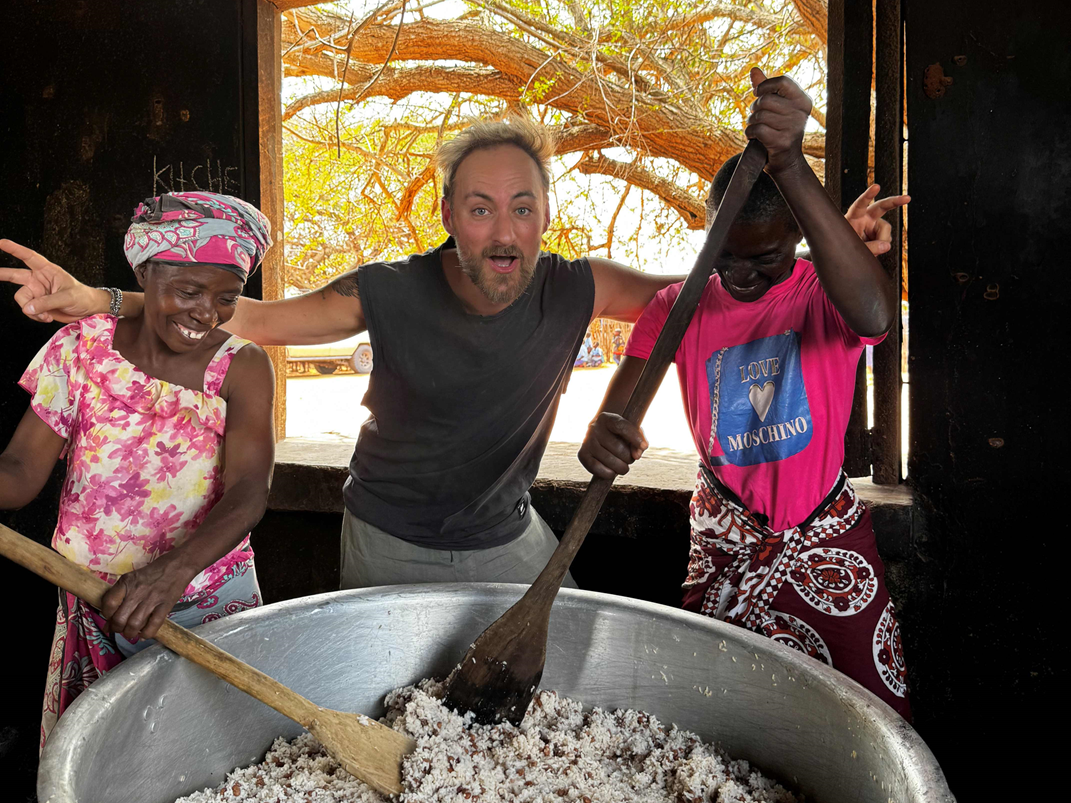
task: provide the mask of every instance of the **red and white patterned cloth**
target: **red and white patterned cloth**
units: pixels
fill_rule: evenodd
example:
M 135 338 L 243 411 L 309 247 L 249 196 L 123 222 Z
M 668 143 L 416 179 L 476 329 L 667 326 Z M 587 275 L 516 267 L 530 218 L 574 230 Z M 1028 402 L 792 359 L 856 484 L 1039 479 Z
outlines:
M 911 717 L 899 624 L 884 582 L 884 566 L 878 554 L 870 514 L 843 472 L 821 506 L 802 525 L 777 532 L 767 528 L 765 518 L 752 513 L 701 470 L 690 506 L 691 544 L 683 607 L 752 630 L 836 668 L 876 694 L 907 719 Z

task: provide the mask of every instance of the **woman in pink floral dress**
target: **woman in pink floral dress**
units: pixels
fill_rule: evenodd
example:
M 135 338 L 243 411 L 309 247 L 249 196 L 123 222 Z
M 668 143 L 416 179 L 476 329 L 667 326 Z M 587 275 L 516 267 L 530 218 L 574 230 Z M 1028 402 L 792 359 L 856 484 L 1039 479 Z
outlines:
M 0 461 L 0 510 L 21 507 L 38 495 L 57 460 L 66 455 L 67 469 L 52 546 L 61 554 L 113 584 L 100 612 L 61 590 L 42 718 L 42 744 L 64 710 L 92 681 L 147 644 L 167 617 L 188 627 L 262 604 L 248 534 L 265 510 L 273 462 L 272 414 L 274 378 L 264 350 L 219 328 L 232 317 L 247 277 L 271 244 L 268 222 L 258 210 L 236 198 L 208 193 L 175 193 L 149 199 L 138 207 L 126 239 L 125 252 L 145 293 L 145 315 L 129 319 L 100 314 L 68 325 L 56 333 L 30 364 L 20 383 L 31 395 L 30 405 Z M 32 265 L 42 257 L 24 248 L 15 255 Z

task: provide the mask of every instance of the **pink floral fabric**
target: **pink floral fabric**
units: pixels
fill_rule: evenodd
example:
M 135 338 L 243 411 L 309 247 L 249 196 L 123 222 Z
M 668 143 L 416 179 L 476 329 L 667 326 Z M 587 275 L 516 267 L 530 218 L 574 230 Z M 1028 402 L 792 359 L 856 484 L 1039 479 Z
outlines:
M 150 259 L 175 262 L 216 264 L 234 271 L 244 277 L 253 272 L 272 243 L 269 220 L 251 204 L 232 196 L 203 192 L 169 193 L 147 199 L 137 207 L 125 240 L 124 249 L 131 266 L 135 267 Z
M 139 569 L 182 543 L 194 532 L 224 493 L 223 456 L 226 403 L 218 394 L 233 355 L 249 342 L 234 336 L 224 343 L 207 368 L 203 392 L 152 378 L 124 359 L 112 346 L 116 317 L 94 316 L 60 329 L 35 357 L 19 383 L 32 394 L 31 409 L 66 441 L 67 475 L 62 489 L 59 517 L 51 545 L 61 554 L 113 584 L 120 574 Z M 209 595 L 234 565 L 253 557 L 247 536 L 234 550 L 196 576 L 183 595 L 190 600 Z
M 64 327 L 40 350 L 19 382 L 31 395 L 31 409 L 66 442 L 67 474 L 61 494 L 59 518 L 51 544 L 58 552 L 112 584 L 123 574 L 142 567 L 187 540 L 224 493 L 223 455 L 227 403 L 218 395 L 233 357 L 248 341 L 232 336 L 220 348 L 206 369 L 203 392 L 152 378 L 124 359 L 112 346 L 116 317 L 95 316 Z M 43 707 L 41 746 L 65 709 L 85 688 L 124 659 L 113 637 L 105 634 L 105 622 L 98 612 L 68 593 L 61 592 Z M 196 615 L 187 626 L 261 604 L 259 592 L 245 589 L 248 599 L 232 599 L 221 591 L 223 586 L 241 577 L 257 589 L 248 534 L 235 549 L 197 575 L 185 590 L 176 609 L 186 607 Z

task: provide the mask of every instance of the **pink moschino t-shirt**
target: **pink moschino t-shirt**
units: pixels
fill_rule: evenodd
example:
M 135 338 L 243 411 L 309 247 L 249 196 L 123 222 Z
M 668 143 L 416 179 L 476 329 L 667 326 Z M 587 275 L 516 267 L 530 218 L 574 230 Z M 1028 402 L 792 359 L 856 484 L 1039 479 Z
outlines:
M 885 337 L 863 338 L 852 332 L 826 295 L 810 262 L 798 259 L 790 276 L 754 303 L 733 300 L 716 274 L 708 282 L 696 313 L 674 357 L 683 398 L 696 446 L 703 462 L 751 511 L 768 515 L 771 529 L 782 530 L 802 523 L 829 493 L 843 465 L 845 432 L 849 418 L 859 357 L 865 345 L 877 344 Z M 647 359 L 682 285 L 677 283 L 659 292 L 637 322 L 624 353 L 628 356 Z

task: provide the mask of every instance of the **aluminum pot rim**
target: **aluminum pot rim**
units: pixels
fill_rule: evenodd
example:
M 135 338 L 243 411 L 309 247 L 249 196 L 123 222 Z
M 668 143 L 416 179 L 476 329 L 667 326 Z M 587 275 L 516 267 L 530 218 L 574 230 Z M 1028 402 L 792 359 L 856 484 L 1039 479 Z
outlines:
M 942 771 L 930 748 L 909 724 L 877 696 L 838 671 L 791 648 L 740 627 L 695 613 L 656 603 L 595 591 L 561 588 L 554 604 L 554 611 L 572 607 L 607 609 L 659 618 L 693 630 L 708 631 L 720 637 L 728 636 L 760 652 L 773 651 L 779 660 L 791 666 L 838 698 L 862 719 L 881 730 L 904 759 L 904 769 L 920 799 L 942 803 L 955 803 Z M 38 799 L 45 803 L 74 803 L 75 799 L 67 781 L 68 758 L 85 738 L 86 730 L 108 715 L 107 700 L 119 696 L 161 661 L 175 661 L 181 658 L 158 644 L 122 662 L 118 667 L 86 689 L 60 719 L 41 755 L 38 772 Z M 398 585 L 330 592 L 287 600 L 234 614 L 198 627 L 197 634 L 211 642 L 256 625 L 260 620 L 311 614 L 320 609 L 350 600 L 405 601 L 416 599 L 431 606 L 437 598 L 456 600 L 460 596 L 480 596 L 484 601 L 501 602 L 503 612 L 528 589 L 527 585 L 495 583 L 447 583 L 422 585 Z

